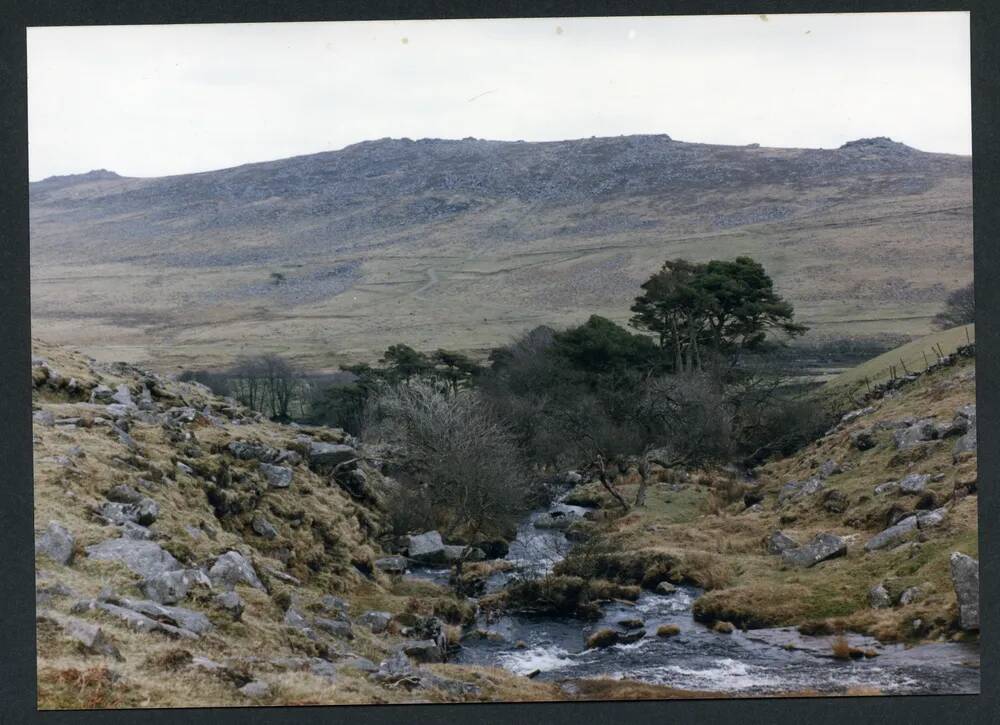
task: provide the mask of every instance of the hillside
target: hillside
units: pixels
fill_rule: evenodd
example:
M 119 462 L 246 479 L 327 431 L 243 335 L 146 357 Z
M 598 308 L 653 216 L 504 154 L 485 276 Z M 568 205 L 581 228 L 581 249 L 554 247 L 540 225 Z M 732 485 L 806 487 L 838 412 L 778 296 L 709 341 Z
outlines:
M 158 178 L 125 178 L 106 170 L 31 183 L 32 308 L 36 336 L 78 346 L 103 359 L 139 361 L 159 369 L 220 364 L 243 352 L 283 351 L 316 367 L 369 358 L 397 341 L 419 348 L 484 349 L 538 324 L 564 325 L 597 313 L 622 321 L 639 285 L 665 258 L 682 256 L 697 260 L 747 254 L 761 260 L 817 339 L 923 333 L 948 292 L 968 282 L 972 273 L 971 159 L 923 152 L 886 139 L 863 139 L 836 149 L 787 149 L 686 143 L 661 135 L 534 143 L 475 140 L 392 139 L 364 142 L 336 151 L 197 174 Z
M 751 630 L 788 626 L 803 634 L 831 635 L 845 631 L 853 643 L 866 635 L 884 643 L 975 639 L 958 605 L 951 561 L 954 553 L 978 557 L 975 361 L 956 357 L 954 366 L 939 368 L 862 409 L 851 411 L 829 432 L 793 455 L 771 461 L 755 470 L 753 479 L 743 480 L 726 471 L 665 475 L 664 484 L 651 490 L 646 506 L 624 513 L 596 483 L 587 484 L 565 500 L 599 506 L 600 514 L 589 517 L 610 522 L 595 532 L 592 548 L 570 556 L 555 569 L 565 575 L 617 577 L 619 582 L 649 585 L 667 573 L 671 581 L 692 580 L 707 590 L 693 605 L 693 617 L 710 625 L 720 621 Z M 622 478 L 619 488 L 628 500 L 633 498 L 638 477 Z
M 280 426 L 195 384 L 180 383 L 128 366 L 105 366 L 59 347 L 35 341 L 33 372 L 39 707 L 78 708 L 364 703 L 554 698 L 555 688 L 503 672 L 439 664 L 459 624 L 471 617 L 469 605 L 440 586 L 387 574 L 395 559 L 380 559 L 384 528 L 379 500 L 391 482 L 368 460 L 352 464 L 356 443 L 335 429 Z M 329 475 L 333 462 L 345 463 Z

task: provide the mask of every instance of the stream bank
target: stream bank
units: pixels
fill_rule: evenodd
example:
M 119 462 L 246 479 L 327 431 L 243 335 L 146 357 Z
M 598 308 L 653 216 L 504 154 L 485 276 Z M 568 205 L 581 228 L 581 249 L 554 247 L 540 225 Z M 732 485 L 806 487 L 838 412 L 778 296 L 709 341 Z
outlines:
M 691 607 L 703 591 L 683 583 L 666 595 L 644 590 L 634 603 L 619 601 L 604 602 L 598 619 L 587 620 L 571 616 L 547 616 L 506 612 L 495 618 L 480 614 L 474 630 L 465 636 L 451 663 L 500 667 L 513 673 L 559 683 L 571 695 L 578 680 L 600 678 L 632 681 L 724 695 L 761 695 L 809 691 L 830 694 L 864 693 L 905 694 L 969 693 L 979 692 L 979 648 L 977 643 L 942 642 L 911 646 L 881 643 L 871 637 L 847 634 L 848 645 L 869 654 L 858 659 L 838 660 L 833 655 L 834 636 L 805 636 L 790 626 L 723 633 L 693 620 Z M 557 502 L 550 507 L 532 512 L 522 523 L 506 557 L 514 569 L 495 574 L 487 581 L 487 593 L 497 593 L 517 582 L 546 575 L 574 548 L 562 529 L 535 526 L 549 516 L 580 516 L 586 509 Z M 622 622 L 641 620 L 642 635 L 637 641 L 587 649 L 587 637 L 603 629 L 626 632 Z M 447 585 L 449 569 L 416 569 L 409 575 Z M 676 635 L 663 638 L 656 633 L 666 624 L 676 628 Z M 640 637 L 633 627 L 630 638 Z

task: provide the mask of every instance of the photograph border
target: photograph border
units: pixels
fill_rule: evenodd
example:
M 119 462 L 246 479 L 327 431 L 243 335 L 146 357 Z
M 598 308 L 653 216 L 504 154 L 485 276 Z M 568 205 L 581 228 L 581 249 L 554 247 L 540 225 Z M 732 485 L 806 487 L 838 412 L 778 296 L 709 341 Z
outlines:
M 582 717 L 601 722 L 643 722 L 668 718 L 671 723 L 746 722 L 831 724 L 849 722 L 911 723 L 931 721 L 973 723 L 1000 722 L 1000 491 L 996 486 L 1000 472 L 1000 338 L 997 334 L 1000 290 L 994 282 L 1000 274 L 1000 106 L 1000 6 L 993 0 L 942 1 L 780 0 L 541 1 L 427 1 L 206 0 L 7 0 L 0 8 L 0 151 L 5 177 L 0 192 L 0 330 L 5 341 L 0 358 L 0 559 L 0 624 L 0 723 L 131 723 L 140 718 L 151 724 L 182 721 L 195 724 L 278 723 L 494 723 L 577 723 Z M 962 695 L 515 703 L 218 708 L 38 712 L 36 708 L 35 609 L 30 352 L 26 26 L 465 18 L 939 11 L 971 10 L 971 54 L 975 287 L 977 302 L 977 398 L 979 427 L 984 431 L 978 455 L 979 478 L 988 482 L 978 492 L 981 598 L 981 695 Z

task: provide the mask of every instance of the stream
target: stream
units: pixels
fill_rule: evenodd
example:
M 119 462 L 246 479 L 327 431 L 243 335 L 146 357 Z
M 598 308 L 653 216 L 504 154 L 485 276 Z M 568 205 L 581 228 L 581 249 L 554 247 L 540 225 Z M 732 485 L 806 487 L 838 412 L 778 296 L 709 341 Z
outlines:
M 801 635 L 792 627 L 718 633 L 692 619 L 691 606 L 701 593 L 697 588 L 680 584 L 672 594 L 664 595 L 644 591 L 634 605 L 614 602 L 605 606 L 600 621 L 508 614 L 490 622 L 481 617 L 477 628 L 496 637 L 468 637 L 450 662 L 501 667 L 513 672 L 559 682 L 572 689 L 572 680 L 587 678 L 627 679 L 683 689 L 734 694 L 771 694 L 806 690 L 834 694 L 851 690 L 878 691 L 885 694 L 939 694 L 979 693 L 979 644 L 942 642 L 912 646 L 879 643 L 874 638 L 848 633 L 850 646 L 877 651 L 878 657 L 843 661 L 832 658 L 832 637 Z M 536 522 L 551 511 L 561 515 L 582 514 L 586 509 L 556 502 L 549 508 L 533 512 L 520 526 L 506 558 L 515 565 L 514 571 L 493 576 L 487 583 L 487 591 L 497 591 L 513 578 L 544 575 L 569 552 L 573 545 L 559 529 L 535 527 Z M 618 622 L 624 619 L 642 619 L 646 635 L 634 643 L 587 650 L 584 642 L 590 634 L 605 627 L 623 631 Z M 409 575 L 447 585 L 449 569 L 416 569 Z M 670 638 L 657 637 L 656 630 L 662 624 L 674 624 L 681 632 Z

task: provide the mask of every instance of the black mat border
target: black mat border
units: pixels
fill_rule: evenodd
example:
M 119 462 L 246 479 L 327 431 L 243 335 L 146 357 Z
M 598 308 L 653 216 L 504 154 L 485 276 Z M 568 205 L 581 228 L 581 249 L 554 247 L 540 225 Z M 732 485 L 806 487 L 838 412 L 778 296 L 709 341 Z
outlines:
M 582 717 L 603 722 L 839 724 L 877 722 L 887 725 L 923 722 L 1000 723 L 1000 667 L 997 631 L 1000 625 L 1000 501 L 997 490 L 1000 416 L 1000 342 L 997 331 L 1000 219 L 1000 150 L 1000 13 L 994 0 L 943 1 L 698 0 L 538 2 L 523 1 L 325 2 L 317 0 L 42 0 L 0 1 L 0 252 L 0 433 L 0 723 L 185 723 L 223 725 L 242 723 L 449 723 L 577 723 Z M 303 708 L 240 708 L 40 713 L 36 712 L 30 403 L 25 26 L 390 19 L 810 12 L 881 12 L 916 10 L 972 10 L 974 199 L 980 449 L 980 558 L 983 599 L 982 695 L 974 696 L 935 696 L 697 701 L 317 707 Z

